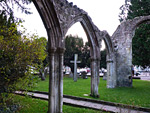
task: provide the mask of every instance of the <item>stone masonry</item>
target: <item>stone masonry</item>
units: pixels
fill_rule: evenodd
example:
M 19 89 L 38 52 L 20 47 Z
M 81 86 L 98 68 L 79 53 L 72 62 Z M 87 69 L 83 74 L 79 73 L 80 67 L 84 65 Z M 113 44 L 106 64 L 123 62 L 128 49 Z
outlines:
M 65 49 L 64 39 L 65 35 L 70 27 L 76 22 L 80 22 L 84 29 L 87 35 L 89 43 L 90 43 L 91 63 L 91 96 L 95 97 L 99 97 L 98 89 L 99 83 L 99 74 L 100 54 L 100 49 L 99 42 L 101 38 L 100 37 L 101 32 L 94 24 L 91 19 L 86 12 L 69 2 L 65 0 L 35 0 L 33 1 L 42 19 L 44 24 L 47 31 L 48 37 L 50 62 L 49 83 L 49 98 L 48 113 L 61 113 L 62 109 L 63 101 L 62 102 L 63 96 L 63 60 Z
M 48 34 L 49 54 L 50 67 L 49 78 L 49 90 L 48 113 L 62 113 L 63 97 L 63 63 L 65 48 L 64 38 L 68 30 L 71 26 L 77 22 L 80 22 L 82 26 L 85 31 L 90 45 L 91 61 L 91 96 L 95 97 L 99 97 L 98 89 L 99 83 L 99 72 L 100 58 L 100 54 L 101 40 L 104 39 L 106 45 L 107 51 L 107 88 L 124 87 L 131 87 L 132 85 L 131 69 L 132 61 L 132 38 L 135 30 L 137 26 L 145 22 L 150 21 L 150 16 L 142 17 L 138 17 L 134 19 L 123 22 L 121 24 L 117 29 L 111 37 L 106 31 L 100 31 L 92 21 L 92 20 L 85 11 L 70 3 L 66 0 L 33 0 L 34 3 L 42 19 Z
M 135 30 L 139 25 L 150 21 L 150 16 L 140 16 L 142 17 L 137 17 L 131 20 L 128 20 L 123 22 L 119 25 L 117 29 L 114 33 L 111 38 L 115 48 L 116 49 L 114 55 L 115 53 L 116 63 L 116 73 L 117 79 L 116 79 L 118 88 L 119 87 L 132 87 L 132 68 L 131 70 L 132 62 L 132 39 L 134 35 Z

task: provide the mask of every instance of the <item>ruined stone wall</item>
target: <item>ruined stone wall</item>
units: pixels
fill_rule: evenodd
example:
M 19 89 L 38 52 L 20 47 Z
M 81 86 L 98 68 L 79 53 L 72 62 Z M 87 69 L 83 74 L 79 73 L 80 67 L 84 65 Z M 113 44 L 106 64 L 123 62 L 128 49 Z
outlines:
M 91 60 L 91 96 L 98 97 L 99 97 L 98 91 L 99 81 L 99 71 L 100 53 L 100 46 L 99 42 L 101 41 L 101 32 L 97 27 L 92 21 L 92 20 L 87 13 L 83 10 L 79 8 L 75 5 L 72 4 L 74 3 L 69 3 L 68 1 L 64 0 L 55 0 L 54 3 L 54 7 L 57 14 L 57 18 L 58 18 L 63 35 L 64 36 L 62 40 L 63 42 L 65 35 L 70 27 L 77 22 L 80 22 L 82 26 L 86 33 L 88 40 L 88 41 L 90 45 L 90 50 L 91 56 L 90 54 Z M 65 48 L 65 45 L 64 46 Z
M 132 64 L 132 38 L 133 38 L 136 27 L 137 27 L 141 24 L 150 20 L 150 16 L 140 16 L 142 17 L 137 17 L 131 20 L 128 20 L 123 22 L 119 25 L 117 29 L 111 37 L 115 47 L 116 53 L 115 51 L 116 62 L 116 66 L 117 82 L 117 86 L 122 87 L 131 87 L 132 85 L 132 68 L 131 70 Z
M 86 12 L 66 0 L 35 0 L 33 1 L 40 14 L 45 26 L 46 30 L 47 30 L 49 47 L 49 52 L 50 60 L 49 58 L 50 63 L 49 86 L 49 106 L 48 113 L 55 113 L 62 112 L 62 106 L 63 100 L 62 102 L 63 96 L 63 75 L 62 71 L 63 63 L 63 59 L 65 47 L 65 40 L 64 42 L 65 35 L 68 30 L 71 26 L 77 22 L 81 22 L 81 24 L 83 27 L 87 35 L 91 50 L 90 49 L 91 55 L 91 96 L 98 97 L 99 97 L 98 89 L 99 83 L 99 69 L 100 51 L 99 42 L 101 39 L 100 35 L 101 31 L 94 24 L 91 19 Z
M 99 76 L 100 44 L 102 39 L 106 39 L 105 40 L 107 44 L 108 52 L 107 58 L 109 75 L 107 80 L 107 84 L 108 88 L 113 88 L 117 86 L 132 86 L 131 72 L 132 58 L 132 41 L 133 33 L 136 27 L 143 22 L 150 21 L 150 16 L 144 17 L 135 18 L 135 19 L 124 22 L 119 26 L 111 38 L 108 33 L 100 31 L 92 21 L 92 20 L 85 11 L 84 11 L 66 0 L 33 0 L 34 3 L 40 14 L 46 28 L 48 36 L 49 50 L 48 52 L 50 57 L 49 60 L 50 64 L 49 81 L 49 88 L 48 113 L 62 113 L 63 97 L 63 71 L 62 73 L 63 65 L 63 60 L 65 47 L 64 42 L 64 38 L 66 33 L 71 26 L 76 22 L 80 22 L 84 29 L 86 33 L 91 46 L 91 75 L 92 73 L 91 82 L 91 95 L 97 97 L 99 96 L 98 92 Z

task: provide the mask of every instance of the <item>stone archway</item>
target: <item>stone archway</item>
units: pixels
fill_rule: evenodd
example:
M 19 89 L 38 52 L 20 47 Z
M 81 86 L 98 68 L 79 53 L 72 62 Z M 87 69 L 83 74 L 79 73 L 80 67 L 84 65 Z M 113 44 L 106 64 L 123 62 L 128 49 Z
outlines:
M 65 48 L 64 41 L 64 37 L 66 33 L 70 26 L 77 22 L 80 22 L 84 29 L 86 33 L 91 46 L 91 67 L 92 71 L 91 84 L 91 95 L 97 97 L 99 96 L 98 91 L 99 77 L 100 51 L 100 43 L 103 36 L 108 46 L 108 55 L 107 57 L 109 72 L 107 87 L 109 88 L 113 88 L 117 86 L 132 86 L 131 68 L 132 62 L 132 45 L 131 47 L 132 42 L 133 32 L 138 25 L 142 23 L 150 20 L 150 16 L 144 17 L 135 18 L 135 19 L 124 22 L 118 27 L 116 31 L 110 39 L 109 35 L 105 32 L 101 32 L 93 23 L 91 19 L 86 12 L 81 9 L 65 0 L 33 0 L 34 3 L 44 23 L 48 36 L 50 63 L 49 87 L 49 96 L 48 113 L 62 113 L 63 97 L 63 60 Z
M 132 87 L 132 68 L 131 70 L 132 62 L 132 37 L 133 39 L 135 29 L 141 24 L 150 21 L 150 16 L 140 16 L 142 17 L 137 17 L 131 20 L 128 20 L 123 22 L 119 25 L 117 29 L 111 37 L 115 45 L 116 49 L 115 58 L 116 56 L 116 66 L 117 82 L 117 86 L 122 87 Z
M 103 31 L 102 36 L 101 36 L 105 43 L 106 47 L 107 57 L 106 55 L 107 70 L 107 88 L 115 88 L 117 84 L 116 81 L 116 77 L 117 79 L 116 74 L 116 65 L 115 50 L 114 45 L 111 38 L 107 32 L 108 31 Z
M 99 73 L 100 57 L 100 53 L 98 40 L 100 39 L 100 35 L 99 37 L 98 32 L 101 32 L 98 29 L 93 23 L 91 19 L 87 14 L 88 13 L 83 12 L 80 16 L 77 16 L 69 22 L 68 26 L 66 30 L 67 33 L 67 31 L 71 26 L 72 25 L 76 23 L 76 22 L 80 22 L 87 36 L 90 46 L 90 50 L 91 64 L 91 93 L 90 95 L 94 97 L 99 97 L 98 89 L 99 81 Z
M 65 50 L 63 44 L 63 32 L 60 26 L 60 23 L 58 18 L 57 15 L 54 4 L 55 4 L 54 1 L 48 0 L 35 0 L 33 1 L 42 19 L 44 24 L 47 31 L 48 37 L 48 50 L 49 58 L 50 66 L 49 64 L 50 69 L 49 76 L 49 92 L 48 109 L 48 113 L 60 113 L 62 112 L 63 98 L 63 71 L 62 73 L 63 65 L 63 54 Z
M 88 16 L 86 12 L 76 6 L 72 6 L 74 5 L 65 0 L 35 0 L 33 1 L 43 21 L 48 34 L 49 52 L 50 60 L 49 58 L 50 64 L 49 85 L 49 96 L 48 113 L 58 113 L 62 112 L 63 98 L 63 71 L 62 73 L 63 67 L 63 60 L 65 48 L 64 41 L 64 37 L 66 33 L 70 26 L 77 22 L 81 22 L 81 24 L 83 27 L 86 33 L 91 46 L 91 75 L 91 96 L 97 97 L 99 96 L 98 92 L 99 76 L 99 61 L 100 53 L 98 40 L 100 39 L 99 35 L 100 31 L 98 29 L 93 23 L 89 16 Z

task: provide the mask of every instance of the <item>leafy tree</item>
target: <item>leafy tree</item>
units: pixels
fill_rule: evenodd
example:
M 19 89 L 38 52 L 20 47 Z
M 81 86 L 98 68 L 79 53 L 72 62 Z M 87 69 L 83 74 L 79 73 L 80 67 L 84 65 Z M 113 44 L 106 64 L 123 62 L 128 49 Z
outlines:
M 78 67 L 82 68 L 86 67 L 90 67 L 90 46 L 88 42 L 86 42 L 84 46 L 83 41 L 83 39 L 78 37 L 79 36 L 74 36 L 70 35 L 66 37 L 65 40 L 65 44 L 66 50 L 64 56 L 64 65 L 66 65 L 72 68 L 72 72 L 73 70 L 73 64 L 69 62 L 72 60 L 74 60 L 74 54 L 78 54 L 78 60 L 82 61 L 80 62 L 82 63 L 78 64 Z M 106 49 L 102 51 L 101 52 L 101 58 L 100 67 L 106 68 Z
M 82 55 L 81 56 L 82 60 L 80 61 L 83 62 L 79 65 L 82 67 L 90 67 L 90 46 L 88 42 L 86 42 L 82 50 Z
M 43 49 L 42 44 L 37 41 L 38 36 L 33 35 L 29 37 L 18 33 L 22 33 L 20 32 L 18 32 L 16 23 L 12 23 L 8 25 L 10 26 L 4 26 L 4 24 L 0 25 L 0 103 L 3 103 L 4 98 L 2 95 L 2 94 L 7 93 L 10 91 L 11 91 L 15 90 L 16 86 L 15 84 L 23 78 L 22 85 L 20 86 L 30 85 L 28 84 L 30 81 L 24 79 L 27 78 L 31 80 L 33 79 L 33 78 L 31 74 L 31 67 L 39 67 L 37 66 L 38 64 L 34 61 L 36 60 L 40 60 L 38 61 L 45 59 L 43 56 Z M 5 20 L 2 21 L 5 22 Z
M 136 31 L 135 36 L 134 36 L 132 44 L 134 45 L 132 45 L 133 49 L 133 64 L 138 65 L 144 66 L 142 67 L 149 66 L 150 64 L 150 25 L 146 24 L 142 24 Z
M 150 45 L 149 47 L 150 43 L 150 25 L 147 23 L 140 25 L 136 30 L 135 35 L 132 41 L 133 53 L 133 64 L 136 65 L 146 66 L 150 65 L 150 58 L 149 60 L 150 54 L 150 49 L 149 51 Z M 125 5 L 124 5 L 120 8 L 121 10 L 121 12 L 119 16 L 120 17 L 120 21 L 128 19 L 132 19 L 138 16 L 145 16 L 150 15 L 150 1 L 148 0 L 126 0 Z
M 104 51 L 101 51 L 101 55 L 100 68 L 105 68 L 106 70 L 106 49 L 102 50 Z
M 46 67 L 48 66 L 48 55 L 47 51 L 48 49 L 47 45 L 48 43 L 46 38 L 45 37 L 41 37 L 33 41 L 36 41 L 37 44 L 38 42 L 41 46 L 40 50 L 41 48 L 41 55 L 42 55 L 39 59 L 35 59 L 35 61 L 34 62 L 38 64 L 39 68 L 40 76 L 41 80 L 45 80 L 46 78 L 47 71 Z
M 15 90 L 18 88 L 25 88 L 33 85 L 33 80 L 38 77 L 36 77 L 31 74 L 31 70 L 33 67 L 37 69 L 42 66 L 39 66 L 39 62 L 41 62 L 45 64 L 46 55 L 45 50 L 45 42 L 44 38 L 38 39 L 38 36 L 33 35 L 31 36 L 27 36 L 23 34 L 25 32 L 18 31 L 17 27 L 18 23 L 16 22 L 21 22 L 21 19 L 18 18 L 14 16 L 14 7 L 22 11 L 22 13 L 28 14 L 32 14 L 29 10 L 25 5 L 28 5 L 33 0 L 1 0 L 0 3 L 0 107 L 3 103 L 4 105 L 7 100 L 8 93 Z M 13 102 L 10 99 L 9 102 Z
M 66 36 L 65 40 L 65 44 L 66 50 L 64 56 L 64 65 L 66 65 L 72 68 L 73 71 L 73 64 L 70 63 L 71 60 L 74 60 L 74 54 L 78 54 L 78 60 L 79 60 L 83 59 L 81 57 L 83 46 L 83 39 L 77 36 L 76 36 L 68 35 L 70 36 Z

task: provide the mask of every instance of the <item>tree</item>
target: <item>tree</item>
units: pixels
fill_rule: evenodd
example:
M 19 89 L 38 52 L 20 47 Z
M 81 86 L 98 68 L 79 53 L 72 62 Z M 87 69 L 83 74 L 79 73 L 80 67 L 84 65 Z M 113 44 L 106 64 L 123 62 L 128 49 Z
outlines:
M 48 52 L 48 45 L 47 47 L 48 42 L 46 38 L 45 37 L 41 37 L 33 41 L 36 41 L 36 43 L 39 43 L 41 48 L 39 49 L 41 49 L 41 53 L 42 57 L 39 59 L 35 59 L 35 61 L 34 62 L 38 64 L 39 68 L 39 71 L 41 80 L 45 80 L 46 78 L 47 71 L 46 67 L 47 67 L 49 63 L 48 62 L 48 55 L 47 50 Z
M 64 56 L 64 65 L 66 65 L 72 68 L 73 71 L 73 64 L 70 63 L 71 60 L 74 60 L 74 54 L 78 54 L 78 60 L 82 60 L 81 56 L 83 47 L 83 39 L 77 36 L 76 36 L 68 35 L 70 36 L 66 36 L 65 41 L 65 46 L 66 50 Z
M 80 61 L 83 62 L 79 65 L 82 67 L 90 67 L 90 46 L 88 42 L 86 42 L 82 50 L 82 55 L 81 56 L 82 60 Z
M 134 36 L 132 44 L 134 45 L 132 45 L 133 49 L 133 64 L 138 65 L 144 66 L 142 67 L 149 66 L 150 64 L 150 25 L 146 24 L 142 24 L 136 31 L 135 36 Z
M 119 18 L 120 22 L 121 22 L 127 19 L 127 16 L 129 11 L 129 7 L 131 4 L 130 5 L 130 0 L 125 0 L 125 4 L 120 7 L 121 13 L 119 14 Z
M 149 47 L 150 43 L 150 25 L 147 23 L 141 25 L 136 29 L 135 36 L 134 36 L 132 41 L 133 55 L 133 64 L 136 65 L 146 66 L 150 65 L 150 58 L 149 60 L 150 54 L 150 49 L 149 51 L 150 45 Z M 121 12 L 119 16 L 120 17 L 120 21 L 128 19 L 132 19 L 138 16 L 145 16 L 150 15 L 150 1 L 148 0 L 126 0 L 125 5 L 124 5 L 120 8 L 121 10 Z
M 26 14 L 30 14 L 32 13 L 28 10 L 30 9 L 25 6 L 26 5 L 27 5 L 31 3 L 33 1 L 31 0 L 1 0 L 0 2 L 0 6 L 1 10 L 0 11 L 0 16 L 2 14 L 6 16 L 7 18 L 11 18 L 11 21 L 16 22 L 14 21 L 22 20 L 20 19 L 19 18 L 14 16 L 14 7 L 17 7 L 18 10 L 21 10 L 21 12 Z
M 70 63 L 71 60 L 74 60 L 74 54 L 78 54 L 78 60 L 82 61 L 80 62 L 82 63 L 78 64 L 78 67 L 82 68 L 86 67 L 90 67 L 90 46 L 88 42 L 85 42 L 85 46 L 83 43 L 83 39 L 78 37 L 79 36 L 74 36 L 70 35 L 66 37 L 65 40 L 65 44 L 66 50 L 64 56 L 64 65 L 66 65 L 72 68 L 73 71 L 73 64 Z M 106 68 L 106 49 L 102 51 L 101 52 L 101 60 L 100 67 Z
M 100 68 L 105 68 L 106 70 L 106 49 L 102 50 L 104 51 L 101 51 L 101 55 Z
M 37 60 L 43 60 L 43 49 L 41 43 L 40 44 L 38 40 L 37 42 L 37 36 L 33 35 L 29 37 L 25 35 L 19 33 L 17 29 L 17 23 L 12 23 L 8 25 L 10 26 L 4 26 L 4 24 L 0 25 L 0 104 L 3 103 L 4 97 L 2 97 L 3 92 L 4 93 L 7 93 L 11 91 L 15 90 L 16 86 L 15 84 L 23 78 L 22 85 L 22 86 L 29 85 L 27 82 L 29 83 L 29 79 L 32 80 L 31 70 L 30 72 L 31 67 L 39 67 L 37 66 L 38 64 L 34 61 Z M 26 81 L 25 79 L 27 78 L 28 80 Z M 2 21 L 5 22 L 5 21 L 6 20 Z
M 29 4 L 33 0 L 1 0 L 0 3 L 0 105 L 5 103 L 4 100 L 6 100 L 7 96 L 8 96 L 9 92 L 16 90 L 16 88 L 25 88 L 32 85 L 33 81 L 36 77 L 31 74 L 31 69 L 32 67 L 36 67 L 36 68 L 40 67 L 38 63 L 36 61 L 40 62 L 45 59 L 45 50 L 43 50 L 43 45 L 41 40 L 38 41 L 38 36 L 33 35 L 31 36 L 27 36 L 17 29 L 18 22 L 22 22 L 20 21 L 22 20 L 14 16 L 14 10 L 13 12 L 14 7 L 21 10 L 22 12 L 27 14 L 31 14 L 31 13 L 28 8 L 25 7 L 25 4 Z

